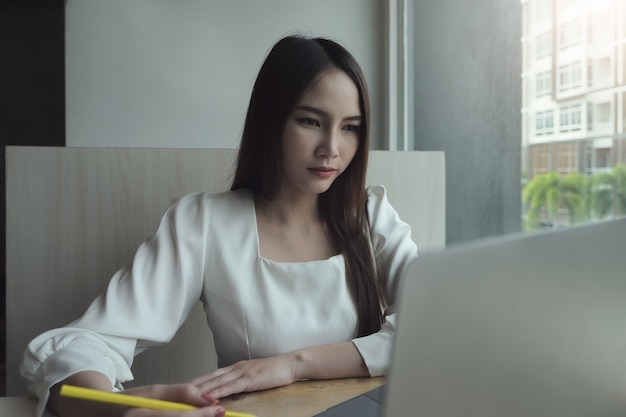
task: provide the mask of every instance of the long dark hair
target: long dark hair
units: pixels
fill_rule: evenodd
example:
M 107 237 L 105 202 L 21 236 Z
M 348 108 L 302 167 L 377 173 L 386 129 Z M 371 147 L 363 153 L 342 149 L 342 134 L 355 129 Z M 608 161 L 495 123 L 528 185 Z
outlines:
M 231 189 L 248 188 L 270 200 L 278 193 L 283 157 L 281 147 L 282 133 L 288 117 L 297 101 L 311 84 L 323 73 L 335 68 L 347 74 L 354 83 L 359 93 L 360 110 L 362 119 L 359 130 L 359 144 L 356 154 L 348 167 L 317 200 L 321 219 L 328 225 L 330 236 L 345 258 L 347 282 L 357 310 L 358 324 L 357 336 L 363 336 L 379 331 L 384 320 L 382 308 L 386 302 L 376 280 L 374 261 L 366 231 L 367 217 L 365 182 L 369 150 L 370 105 L 367 86 L 362 70 L 352 55 L 338 43 L 327 39 L 289 36 L 277 42 L 268 55 L 260 70 L 252 91 L 238 156 L 237 167 Z

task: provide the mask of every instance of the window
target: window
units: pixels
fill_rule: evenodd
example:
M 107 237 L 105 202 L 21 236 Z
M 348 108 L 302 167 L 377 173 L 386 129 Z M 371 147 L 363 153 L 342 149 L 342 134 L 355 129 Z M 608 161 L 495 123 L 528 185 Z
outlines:
M 570 104 L 561 106 L 559 110 L 560 114 L 560 130 L 561 132 L 581 130 L 581 104 Z
M 555 171 L 559 172 L 561 175 L 565 175 L 574 172 L 578 171 L 577 160 L 577 147 L 575 142 L 567 142 L 563 143 L 555 144 Z
M 536 37 L 535 52 L 535 58 L 540 59 L 550 55 L 552 47 L 551 46 L 551 32 L 547 32 L 540 35 Z
M 551 72 L 547 71 L 539 74 L 536 77 L 536 84 L 535 93 L 536 97 L 540 97 L 545 96 L 551 94 Z
M 611 148 L 595 148 L 595 163 L 594 169 L 597 171 L 603 171 L 608 170 L 612 167 L 611 158 Z
M 576 88 L 581 87 L 582 83 L 581 78 L 582 74 L 580 61 L 572 64 L 565 65 L 560 67 L 559 72 L 559 86 L 560 84 L 559 91 L 564 91 Z
M 541 135 L 552 134 L 554 130 L 553 128 L 554 124 L 554 119 L 553 110 L 549 110 L 543 111 L 537 113 L 535 117 L 535 135 Z
M 535 145 L 530 148 L 531 158 L 531 175 L 535 175 L 550 172 L 550 145 Z
M 560 49 L 565 49 L 575 45 L 580 44 L 581 40 L 581 19 L 577 18 L 570 22 L 561 25 L 559 32 L 559 43 Z

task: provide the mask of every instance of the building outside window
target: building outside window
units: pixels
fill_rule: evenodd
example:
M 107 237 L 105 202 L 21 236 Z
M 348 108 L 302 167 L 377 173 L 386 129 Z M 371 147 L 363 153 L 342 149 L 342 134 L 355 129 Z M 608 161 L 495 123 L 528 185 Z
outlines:
M 576 19 L 568 23 L 563 24 L 560 28 L 559 35 L 560 35 L 559 42 L 560 49 L 564 49 L 580 44 L 581 40 L 581 19 Z
M 626 215 L 626 0 L 520 0 L 525 20 L 522 30 L 522 83 L 524 102 L 521 115 L 528 121 L 534 120 L 534 129 L 523 129 L 522 136 L 523 186 L 522 205 L 524 228 L 553 227 Z M 547 195 L 561 195 L 556 213 L 549 213 L 546 200 L 537 204 L 537 198 Z M 582 203 L 577 207 L 569 206 L 564 196 L 576 194 Z M 611 199 L 597 205 L 600 198 Z M 556 45 L 556 49 L 546 53 L 552 45 Z M 545 108 L 555 109 L 551 115 Z M 550 60 L 538 59 L 550 55 Z M 532 212 L 537 206 L 540 212 Z
M 560 115 L 560 131 L 563 132 L 572 131 L 576 131 L 581 129 L 581 104 L 568 104 L 560 107 L 559 111 Z
M 537 113 L 535 119 L 535 125 L 536 135 L 543 135 L 552 134 L 554 131 L 554 118 L 552 109 L 551 110 L 543 111 Z
M 552 90 L 551 85 L 551 72 L 547 71 L 537 75 L 536 80 L 535 97 L 542 97 L 551 94 Z
M 561 66 L 559 70 L 559 91 L 565 91 L 581 87 L 582 85 L 582 71 L 580 62 L 575 62 L 577 63 L 573 63 Z
M 535 52 L 535 59 L 540 59 L 551 55 L 552 43 L 552 36 L 550 32 L 541 34 L 536 37 Z

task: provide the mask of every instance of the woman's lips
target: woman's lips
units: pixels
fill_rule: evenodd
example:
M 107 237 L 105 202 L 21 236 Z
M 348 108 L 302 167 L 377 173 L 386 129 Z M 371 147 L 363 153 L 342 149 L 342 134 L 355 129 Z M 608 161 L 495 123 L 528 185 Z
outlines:
M 328 178 L 332 176 L 335 173 L 336 169 L 328 167 L 317 167 L 315 168 L 309 168 L 309 171 L 313 173 L 315 175 L 321 178 Z

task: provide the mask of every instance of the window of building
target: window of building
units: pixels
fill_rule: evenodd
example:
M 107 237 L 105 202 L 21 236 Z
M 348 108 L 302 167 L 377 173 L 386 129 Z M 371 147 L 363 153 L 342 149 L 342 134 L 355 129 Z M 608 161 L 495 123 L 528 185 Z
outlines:
M 550 171 L 550 145 L 535 145 L 530 148 L 531 160 L 531 175 L 535 175 L 545 173 Z
M 560 130 L 561 132 L 581 130 L 581 106 L 578 102 L 577 104 L 571 104 L 563 105 L 559 108 L 560 118 Z
M 580 44 L 581 40 L 581 19 L 577 18 L 560 26 L 559 33 L 559 43 L 560 49 L 564 49 Z
M 550 55 L 552 47 L 551 32 L 547 32 L 537 36 L 535 46 L 535 58 L 540 59 Z
M 564 91 L 572 89 L 581 87 L 582 83 L 581 78 L 582 74 L 581 63 L 579 62 L 564 65 L 559 68 L 559 91 Z
M 535 118 L 535 135 L 541 135 L 552 134 L 554 131 L 554 117 L 553 110 L 548 110 L 546 111 L 537 112 Z
M 612 167 L 611 152 L 611 148 L 595 148 L 595 162 L 594 166 L 595 170 L 599 170 L 601 171 L 610 169 Z
M 536 80 L 535 93 L 536 97 L 540 97 L 545 96 L 551 94 L 551 71 L 547 71 L 536 75 Z
M 562 175 L 565 175 L 573 172 L 577 172 L 578 168 L 577 163 L 577 147 L 575 142 L 566 142 L 564 143 L 560 143 L 555 145 L 555 165 L 554 169 Z

